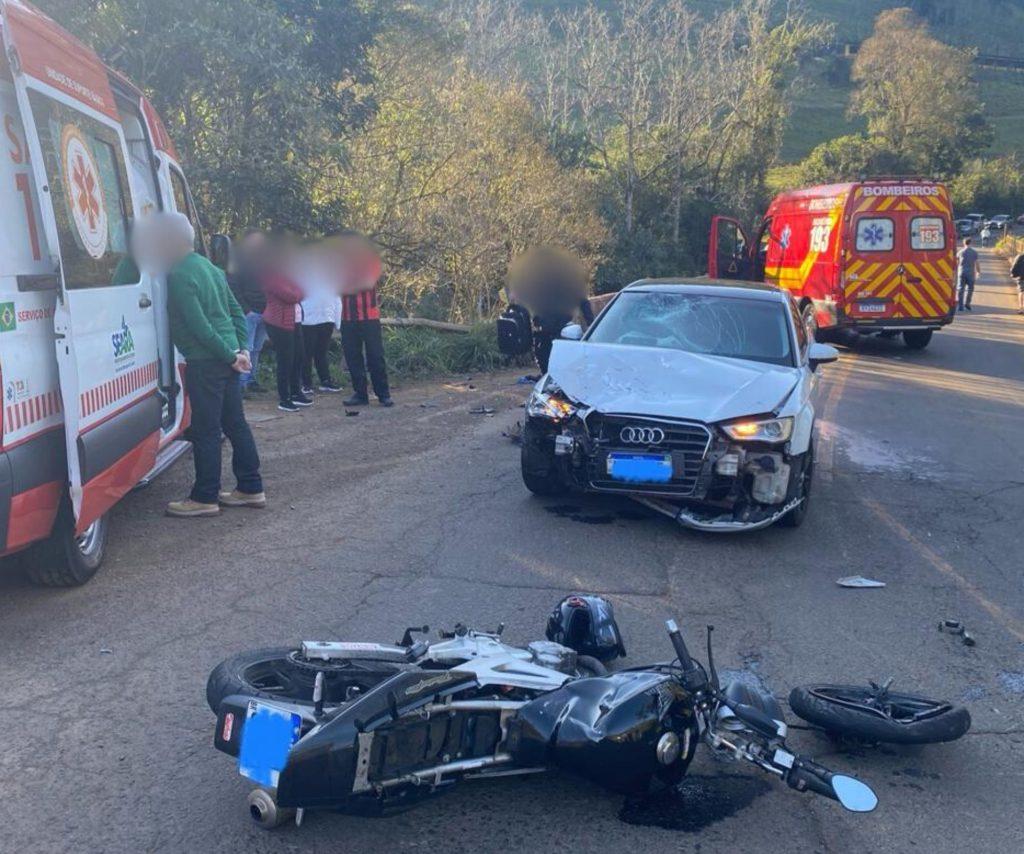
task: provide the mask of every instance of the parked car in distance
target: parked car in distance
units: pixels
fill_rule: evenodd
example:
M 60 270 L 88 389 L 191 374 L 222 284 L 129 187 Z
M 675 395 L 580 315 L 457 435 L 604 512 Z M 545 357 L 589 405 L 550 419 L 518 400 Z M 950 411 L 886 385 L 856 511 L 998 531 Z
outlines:
M 1002 214 L 994 216 L 985 223 L 990 229 L 1005 229 L 1010 225 L 1011 217 L 1006 214 Z
M 569 489 L 631 496 L 688 527 L 721 532 L 759 529 L 777 522 L 792 527 L 802 523 L 811 493 L 815 407 L 810 399 L 817 365 L 837 359 L 837 350 L 812 340 L 793 297 L 770 284 L 675 279 L 638 281 L 619 292 L 585 333 L 578 325 L 567 326 L 553 348 L 548 372 L 536 385 L 528 401 L 521 447 L 523 482 L 533 493 L 550 497 Z
M 958 219 L 955 223 L 957 234 L 962 237 L 972 235 L 975 231 L 975 225 L 973 220 L 964 218 L 962 219 Z
M 970 213 L 965 216 L 974 223 L 974 228 L 975 232 L 980 231 L 987 217 L 981 213 Z

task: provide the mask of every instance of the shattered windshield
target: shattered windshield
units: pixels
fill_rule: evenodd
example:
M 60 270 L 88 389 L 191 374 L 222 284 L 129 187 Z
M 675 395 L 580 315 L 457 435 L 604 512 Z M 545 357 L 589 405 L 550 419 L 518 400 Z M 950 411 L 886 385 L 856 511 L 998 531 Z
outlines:
M 587 336 L 589 342 L 675 349 L 695 353 L 744 359 L 788 366 L 794 365 L 792 344 L 785 305 L 781 302 L 683 293 L 632 291 L 621 294 Z

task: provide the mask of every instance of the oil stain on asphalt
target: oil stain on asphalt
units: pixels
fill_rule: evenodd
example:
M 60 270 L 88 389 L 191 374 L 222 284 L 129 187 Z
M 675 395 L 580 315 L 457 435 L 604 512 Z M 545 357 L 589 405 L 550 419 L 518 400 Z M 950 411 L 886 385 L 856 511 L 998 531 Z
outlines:
M 765 779 L 736 775 L 718 775 L 712 776 L 695 775 L 687 777 L 677 786 L 642 799 L 626 801 L 619 813 L 620 820 L 631 825 L 651 826 L 690 833 L 701 831 L 710 825 L 729 817 L 747 807 L 756 799 L 770 790 L 771 786 Z
M 631 507 L 629 506 L 617 508 L 614 513 L 598 513 L 586 512 L 582 506 L 572 504 L 546 505 L 545 510 L 555 516 L 590 525 L 604 525 L 611 524 L 618 519 L 629 521 L 642 521 L 650 518 L 655 514 L 645 508 L 638 506 Z
M 583 512 L 583 508 L 576 505 L 566 505 L 561 505 L 545 506 L 546 511 L 561 518 L 567 518 L 577 522 L 594 525 L 601 525 L 610 524 L 615 521 L 615 516 L 608 514 L 595 514 Z

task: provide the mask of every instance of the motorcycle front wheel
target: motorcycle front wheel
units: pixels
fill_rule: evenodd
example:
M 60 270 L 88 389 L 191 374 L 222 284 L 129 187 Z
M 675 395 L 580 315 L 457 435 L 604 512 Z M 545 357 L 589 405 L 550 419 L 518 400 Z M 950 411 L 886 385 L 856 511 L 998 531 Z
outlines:
M 832 734 L 873 742 L 900 744 L 924 744 L 953 741 L 963 735 L 970 729 L 971 721 L 968 709 L 947 702 L 914 695 L 887 691 L 876 687 L 824 684 L 793 688 L 789 698 L 789 705 L 798 716 Z
M 299 650 L 291 648 L 264 648 L 243 652 L 222 661 L 209 675 L 206 691 L 207 702 L 215 714 L 225 698 L 234 694 L 266 699 L 274 699 L 313 706 L 313 689 L 318 671 L 325 673 L 323 699 L 325 706 L 337 706 L 411 666 L 372 659 L 351 659 L 328 661 L 305 659 Z

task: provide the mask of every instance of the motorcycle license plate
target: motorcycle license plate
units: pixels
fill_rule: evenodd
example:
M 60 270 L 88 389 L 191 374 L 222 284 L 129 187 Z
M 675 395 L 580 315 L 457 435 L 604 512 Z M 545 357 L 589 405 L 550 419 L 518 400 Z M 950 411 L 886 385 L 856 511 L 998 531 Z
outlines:
M 671 480 L 673 472 L 673 464 L 671 455 L 661 454 L 640 454 L 617 452 L 610 452 L 607 458 L 607 473 L 613 479 L 627 482 L 642 483 L 664 483 Z
M 239 758 L 239 773 L 257 783 L 267 787 L 276 788 L 281 771 L 285 766 L 290 749 L 299 740 L 301 729 L 301 715 L 263 704 L 255 700 L 250 700 L 241 739 Z
M 886 310 L 886 303 L 882 301 L 860 301 L 857 306 L 862 313 L 884 313 Z

